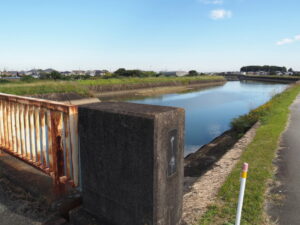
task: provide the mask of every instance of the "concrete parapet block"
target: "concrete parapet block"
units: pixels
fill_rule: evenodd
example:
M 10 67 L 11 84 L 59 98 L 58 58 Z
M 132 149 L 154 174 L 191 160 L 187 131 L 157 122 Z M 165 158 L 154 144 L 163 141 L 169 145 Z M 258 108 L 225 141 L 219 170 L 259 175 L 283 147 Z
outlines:
M 83 209 L 97 220 L 99 224 L 132 225 L 176 225 L 180 224 L 182 212 L 183 176 L 184 122 L 184 110 L 179 108 L 145 105 L 129 103 L 96 103 L 79 107 L 79 118 L 80 152 L 82 175 Z M 71 213 L 71 221 L 81 221 L 76 219 L 80 213 Z

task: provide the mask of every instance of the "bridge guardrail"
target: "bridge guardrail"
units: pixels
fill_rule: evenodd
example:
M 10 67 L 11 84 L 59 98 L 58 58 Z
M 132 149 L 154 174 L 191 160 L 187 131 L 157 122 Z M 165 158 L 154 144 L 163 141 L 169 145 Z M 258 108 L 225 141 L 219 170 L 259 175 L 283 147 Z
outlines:
M 78 144 L 78 111 L 77 106 L 70 105 L 52 101 L 45 100 L 0 93 L 0 149 L 24 161 L 46 173 L 52 177 L 58 192 L 63 192 L 68 185 L 75 187 L 79 187 L 79 163 L 78 159 L 79 155 Z

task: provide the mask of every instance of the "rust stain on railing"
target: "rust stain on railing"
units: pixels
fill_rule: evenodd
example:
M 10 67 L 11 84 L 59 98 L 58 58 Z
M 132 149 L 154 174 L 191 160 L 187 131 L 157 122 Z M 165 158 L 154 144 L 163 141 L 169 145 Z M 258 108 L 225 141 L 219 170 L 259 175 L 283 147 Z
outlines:
M 69 186 L 75 187 L 79 187 L 78 132 L 78 113 L 77 106 L 70 105 L 52 101 L 12 95 L 0 93 L 0 149 L 19 158 L 53 177 L 56 190 L 59 193 L 64 193 Z

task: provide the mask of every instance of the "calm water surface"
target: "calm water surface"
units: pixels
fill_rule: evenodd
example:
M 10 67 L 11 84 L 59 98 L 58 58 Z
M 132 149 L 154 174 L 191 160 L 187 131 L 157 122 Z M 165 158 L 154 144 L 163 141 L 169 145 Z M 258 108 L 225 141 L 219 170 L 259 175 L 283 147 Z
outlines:
M 230 123 L 232 119 L 246 113 L 268 101 L 274 94 L 281 92 L 288 86 L 284 84 L 276 84 L 247 81 L 234 81 L 232 82 L 227 82 L 224 86 L 220 86 L 188 93 L 183 93 L 169 94 L 153 97 L 146 98 L 141 100 L 129 100 L 129 102 L 158 105 L 181 107 L 186 110 L 186 116 L 185 155 L 195 151 L 203 145 L 208 143 L 213 139 L 221 134 L 230 128 Z

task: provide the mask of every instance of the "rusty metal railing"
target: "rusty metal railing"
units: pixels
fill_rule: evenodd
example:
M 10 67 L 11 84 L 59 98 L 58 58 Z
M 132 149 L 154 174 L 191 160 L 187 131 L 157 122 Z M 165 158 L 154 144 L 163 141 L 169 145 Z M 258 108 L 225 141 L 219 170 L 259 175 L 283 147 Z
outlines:
M 64 104 L 57 102 L 5 94 L 0 93 L 0 149 L 19 158 L 53 177 L 55 185 L 60 193 L 69 185 L 75 187 L 79 187 L 78 134 L 78 112 L 76 106 Z

